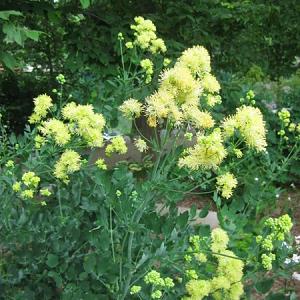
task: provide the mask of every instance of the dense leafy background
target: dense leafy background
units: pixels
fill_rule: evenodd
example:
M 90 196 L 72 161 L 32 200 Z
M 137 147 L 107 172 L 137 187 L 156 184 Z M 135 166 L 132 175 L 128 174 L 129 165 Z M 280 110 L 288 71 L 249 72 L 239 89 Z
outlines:
M 28 0 L 18 1 L 6 0 L 0 2 L 0 11 L 9 10 L 16 11 L 23 15 L 11 15 L 8 21 L 0 20 L 0 39 L 6 41 L 7 35 L 5 23 L 13 24 L 21 30 L 8 32 L 13 42 L 3 42 L 0 50 L 14 58 L 14 62 L 8 65 L 13 71 L 6 68 L 0 72 L 0 84 L 1 88 L 0 103 L 5 105 L 8 116 L 15 129 L 22 130 L 24 122 L 31 109 L 32 97 L 40 92 L 49 91 L 55 87 L 55 76 L 59 73 L 65 74 L 69 84 L 78 101 L 84 102 L 91 101 L 100 105 L 111 96 L 110 90 L 117 89 L 106 80 L 117 73 L 119 61 L 116 48 L 117 44 L 116 36 L 119 31 L 127 33 L 134 17 L 140 15 L 151 19 L 157 26 L 159 34 L 166 40 L 170 56 L 176 55 L 189 46 L 200 44 L 206 47 L 212 55 L 215 70 L 243 76 L 253 67 L 258 67 L 258 76 L 277 78 L 282 75 L 287 76 L 295 70 L 292 65 L 296 55 L 300 54 L 300 27 L 298 23 L 300 4 L 298 0 L 276 1 L 247 0 L 231 1 L 208 0 L 200 1 L 161 1 L 157 0 L 149 1 L 142 0 L 136 1 L 82 0 L 38 1 Z M 33 33 L 25 35 L 20 35 L 20 31 L 24 29 Z

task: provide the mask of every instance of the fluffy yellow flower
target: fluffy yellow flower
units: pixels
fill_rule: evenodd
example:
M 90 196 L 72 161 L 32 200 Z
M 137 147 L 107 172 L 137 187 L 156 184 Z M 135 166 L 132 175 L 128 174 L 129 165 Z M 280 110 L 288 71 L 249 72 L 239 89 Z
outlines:
M 45 94 L 41 95 L 37 96 L 39 97 L 34 98 L 34 111 L 32 115 L 30 116 L 29 121 L 31 124 L 40 122 L 42 118 L 46 117 L 47 114 L 49 110 L 53 105 L 51 97 Z
M 73 128 L 74 133 L 82 137 L 89 146 L 94 147 L 101 147 L 103 144 L 103 136 L 102 132 L 104 128 L 105 124 L 105 120 L 101 113 L 95 113 L 92 105 L 76 105 L 73 101 L 65 106 L 62 110 L 63 118 L 71 122 L 71 128 Z
M 27 189 L 21 192 L 21 197 L 25 199 L 32 199 L 34 196 L 34 190 L 32 189 Z
M 119 109 L 123 114 L 126 118 L 131 119 L 140 117 L 142 110 L 142 105 L 138 100 L 130 98 L 130 99 L 127 100 L 123 102 L 123 103 L 119 108 Z
M 153 70 L 153 64 L 151 60 L 149 59 L 144 59 L 142 60 L 141 60 L 140 64 L 143 70 L 145 71 L 146 75 L 146 83 L 150 83 L 152 78 Z
M 143 49 L 150 51 L 153 54 L 166 52 L 167 49 L 164 42 L 161 38 L 157 38 L 156 33 L 156 28 L 152 21 L 150 20 L 145 19 L 142 17 L 135 17 L 135 24 L 131 24 L 131 29 L 134 31 L 135 39 L 132 43 Z M 131 48 L 132 46 L 130 43 L 128 48 Z M 127 42 L 126 45 L 128 44 Z
M 238 128 L 246 143 L 250 148 L 254 148 L 258 151 L 264 151 L 267 145 L 266 140 L 266 134 L 265 123 L 261 111 L 257 108 L 249 106 L 243 106 L 238 108 L 236 113 L 235 118 L 237 124 L 237 128 Z
M 214 252 L 218 253 L 222 251 L 226 250 L 229 240 L 229 238 L 227 234 L 224 230 L 220 228 L 215 228 L 217 229 L 213 229 L 211 235 L 212 240 L 211 249 Z
M 210 113 L 201 111 L 196 107 L 190 106 L 188 106 L 187 109 L 184 110 L 184 116 L 186 121 L 190 122 L 197 128 L 212 128 L 214 125 L 214 121 Z
M 136 139 L 134 143 L 136 147 L 139 150 L 137 151 L 143 152 L 147 151 L 148 147 L 146 143 L 143 139 L 139 138 L 137 139 Z
M 227 199 L 228 199 L 232 196 L 233 190 L 237 185 L 237 180 L 234 176 L 234 175 L 228 172 L 224 174 L 217 177 L 217 187 L 221 192 L 223 197 Z
M 159 90 L 150 96 L 146 98 L 146 115 L 151 116 L 159 119 L 163 118 L 167 118 L 169 113 L 170 113 L 170 108 L 174 103 L 174 95 L 165 89 L 159 89 Z
M 201 88 L 200 84 L 192 75 L 188 68 L 179 65 L 171 69 L 165 71 L 161 74 L 161 78 L 160 85 L 162 89 L 166 90 L 173 95 L 177 104 L 181 105 L 185 103 L 197 106 L 199 102 L 199 97 L 201 94 Z
M 42 123 L 42 125 L 39 129 L 41 133 L 45 136 L 49 136 L 53 138 L 57 144 L 61 146 L 66 144 L 70 141 L 71 137 L 68 127 L 62 121 L 55 119 L 50 119 Z
M 18 181 L 14 183 L 12 187 L 13 191 L 15 192 L 19 192 L 21 189 L 21 182 Z
M 217 276 L 219 277 L 214 277 L 211 281 L 211 286 L 213 291 L 222 290 L 226 290 L 230 289 L 230 281 L 224 276 Z
M 218 264 L 217 273 L 219 276 L 223 276 L 225 277 L 229 280 L 231 284 L 238 282 L 242 279 L 243 275 L 243 269 L 244 265 L 243 261 L 237 258 L 235 254 L 232 251 L 226 250 L 220 252 L 221 255 L 215 255 L 218 260 Z
M 210 60 L 210 56 L 207 50 L 203 47 L 198 45 L 188 49 L 184 51 L 180 57 L 177 62 L 177 64 L 182 65 L 190 69 L 190 70 L 194 76 L 197 75 L 201 75 L 207 73 L 211 71 Z
M 208 94 L 206 98 L 207 105 L 211 107 L 213 107 L 217 104 L 220 104 L 222 102 L 221 97 L 222 96 L 216 95 Z
M 105 152 L 107 156 L 111 156 L 112 153 L 124 154 L 127 152 L 127 148 L 126 143 L 123 137 L 121 136 L 117 136 L 113 138 L 112 137 L 111 143 L 106 147 Z
M 101 170 L 107 170 L 107 165 L 105 163 L 104 159 L 100 158 L 95 162 L 95 165 Z
M 223 130 L 223 133 L 224 137 L 228 138 L 234 135 L 235 129 L 237 127 L 237 123 L 235 117 L 233 116 L 231 116 L 224 119 L 221 126 Z
M 206 169 L 217 168 L 221 163 L 225 157 L 226 157 L 227 153 L 222 142 L 223 142 L 220 130 L 216 129 L 209 135 L 205 136 L 206 135 L 201 135 L 198 137 L 196 145 L 194 147 L 187 149 L 187 155 L 179 159 L 179 167 L 187 167 L 193 170 L 197 170 L 200 168 Z
M 44 188 L 40 190 L 40 194 L 43 196 L 49 197 L 50 195 L 51 197 L 51 193 L 49 189 L 48 188 Z
M 243 294 L 244 293 L 243 284 L 241 282 L 237 282 L 233 284 L 232 283 L 229 293 L 229 299 L 234 300 L 239 300 Z
M 159 52 L 163 53 L 167 51 L 167 49 L 164 42 L 161 38 L 156 38 L 158 39 L 153 39 L 151 42 L 151 47 L 150 45 L 149 51 L 153 54 L 159 53 Z
M 208 73 L 209 74 L 205 74 L 201 81 L 201 84 L 205 92 L 213 94 L 219 92 L 221 87 L 220 86 L 220 85 L 216 78 L 212 75 Z
M 22 180 L 25 186 L 30 187 L 36 188 L 38 185 L 40 181 L 40 177 L 36 176 L 37 175 L 33 172 L 29 171 L 29 172 L 24 173 L 22 177 Z
M 195 299 L 200 300 L 204 298 L 206 296 L 208 296 L 211 290 L 211 285 L 209 281 L 203 280 L 190 280 L 186 285 L 186 289 L 189 295 L 191 296 L 190 299 Z
M 67 183 L 69 182 L 69 175 L 79 170 L 80 170 L 81 164 L 81 158 L 79 154 L 73 150 L 68 149 L 61 155 L 60 159 L 56 162 L 55 167 L 54 176 L 59 179 Z

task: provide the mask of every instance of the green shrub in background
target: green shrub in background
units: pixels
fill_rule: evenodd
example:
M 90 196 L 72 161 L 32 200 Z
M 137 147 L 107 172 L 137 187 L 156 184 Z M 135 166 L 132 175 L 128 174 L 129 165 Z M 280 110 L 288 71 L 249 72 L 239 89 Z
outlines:
M 26 90 L 21 89 L 17 95 L 11 93 L 11 89 L 2 85 L 1 104 L 16 103 L 9 109 L 19 120 L 24 110 L 29 114 L 32 108 L 31 100 L 34 95 L 43 92 L 44 87 L 55 88 L 55 76 L 61 72 L 69 78 L 70 90 L 82 104 L 88 101 L 107 106 L 106 100 L 109 98 L 113 100 L 116 96 L 116 86 L 106 80 L 114 78 L 117 73 L 118 58 L 115 54 L 119 48 L 115 38 L 121 28 L 127 28 L 135 15 L 145 15 L 157 24 L 172 56 L 178 56 L 181 51 L 187 47 L 197 44 L 205 46 L 212 54 L 215 69 L 233 73 L 247 73 L 252 65 L 258 65 L 264 73 L 276 79 L 281 75 L 287 75 L 293 70 L 292 63 L 299 52 L 299 34 L 298 17 L 300 8 L 299 1 L 293 0 L 272 2 L 260 1 L 210 1 L 124 1 L 96 0 L 90 1 L 66 0 L 54 1 L 19 1 L 5 0 L 0 5 L 0 10 L 3 14 L 13 10 L 24 16 L 20 18 L 22 26 L 28 28 L 35 33 L 43 32 L 38 41 L 27 40 L 24 49 L 7 44 L 2 45 L 3 50 L 11 54 L 12 59 L 18 57 L 19 68 L 29 70 L 31 79 L 35 84 L 28 85 L 27 75 L 22 72 L 9 75 L 12 88 L 16 92 L 20 86 L 26 86 Z M 4 74 L 0 80 L 5 82 L 8 75 Z M 21 132 L 23 123 L 15 127 Z M 7 21 L 0 23 L 2 30 Z M 30 90 L 33 85 L 37 92 Z M 119 87 L 121 96 L 123 87 Z
M 205 47 L 197 46 L 188 49 L 166 70 L 161 70 L 171 61 L 152 21 L 138 17 L 131 28 L 136 35 L 117 34 L 121 57 L 120 72 L 115 80 L 125 87 L 124 100 L 118 108 L 118 127 L 112 131 L 109 121 L 91 105 L 75 104 L 71 95 L 64 96 L 64 88 L 68 83 L 62 74 L 56 77 L 59 87 L 54 93 L 56 101 L 46 94 L 34 98 L 34 108 L 23 136 L 2 134 L 1 153 L 1 261 L 0 267 L 2 295 L 4 299 L 166 299 L 240 299 L 243 294 L 250 298 L 252 287 L 263 294 L 267 294 L 277 276 L 290 276 L 297 265 L 292 263 L 287 266 L 286 259 L 295 251 L 290 233 L 292 223 L 288 214 L 277 218 L 260 218 L 266 198 L 269 205 L 274 205 L 274 199 L 265 193 L 266 185 L 255 187 L 264 197 L 251 198 L 247 203 L 242 199 L 248 197 L 240 189 L 251 176 L 241 176 L 238 171 L 251 169 L 253 165 L 264 168 L 263 161 L 268 160 L 265 125 L 262 113 L 255 105 L 253 93 L 249 92 L 244 103 L 224 118 L 221 114 L 220 85 L 211 72 L 210 57 Z M 186 194 L 210 194 L 218 210 L 222 228 L 211 230 L 205 225 L 192 226 L 190 221 L 207 214 L 208 206 L 199 213 L 194 205 L 186 212 L 180 214 L 176 205 Z M 130 145 L 129 137 L 135 148 L 143 154 L 138 164 L 124 157 Z M 293 297 L 292 291 L 284 291 L 276 297 Z M 280 115 L 284 123 L 287 116 Z

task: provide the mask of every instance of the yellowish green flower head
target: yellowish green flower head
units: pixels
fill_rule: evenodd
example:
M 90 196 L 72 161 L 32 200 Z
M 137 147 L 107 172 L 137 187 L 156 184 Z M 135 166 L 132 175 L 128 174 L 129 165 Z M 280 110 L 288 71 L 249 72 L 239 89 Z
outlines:
M 40 177 L 36 176 L 37 175 L 33 172 L 29 171 L 29 172 L 24 173 L 22 177 L 23 184 L 28 187 L 36 188 L 38 185 L 40 181 Z
M 219 228 L 216 228 L 212 230 L 211 237 L 212 238 L 211 249 L 213 252 L 218 253 L 223 251 L 226 250 L 229 240 L 229 238 L 227 234 L 223 229 Z
M 134 18 L 135 22 L 136 23 L 131 25 L 131 28 L 134 32 L 135 38 L 133 42 L 133 43 L 142 49 L 150 51 L 153 54 L 162 53 L 166 52 L 167 49 L 164 42 L 161 38 L 157 38 L 156 33 L 156 28 L 152 21 L 139 16 Z
M 211 291 L 211 284 L 209 281 L 205 280 L 190 280 L 186 285 L 186 290 L 190 297 L 185 299 L 189 299 L 198 300 L 204 299 L 204 297 L 208 296 Z
M 223 290 L 229 290 L 231 285 L 231 284 L 227 277 L 223 276 L 216 276 L 218 277 L 214 277 L 211 281 L 211 289 L 212 291 Z
M 258 151 L 264 151 L 267 145 L 266 140 L 266 134 L 265 123 L 261 111 L 257 108 L 249 106 L 243 106 L 237 109 L 237 112 L 235 117 L 237 124 L 238 128 L 245 140 L 248 146 L 257 150 Z
M 236 120 L 234 116 L 228 116 L 230 117 L 226 117 L 223 121 L 221 127 L 223 131 L 223 136 L 226 138 L 228 138 L 234 135 L 235 131 L 236 127 L 237 129 L 237 124 Z
M 278 113 L 279 119 L 281 120 L 285 127 L 287 127 L 289 125 L 290 121 L 290 116 L 291 116 L 289 111 L 285 108 L 281 109 Z
M 194 76 L 202 76 L 202 75 L 210 72 L 211 70 L 210 60 L 210 56 L 208 52 L 204 47 L 198 45 L 184 51 L 180 57 L 177 61 L 176 65 L 181 65 L 188 68 Z
M 63 107 L 62 112 L 63 118 L 71 123 L 72 132 L 82 137 L 89 146 L 94 147 L 101 147 L 103 144 L 103 134 L 102 132 L 104 128 L 105 124 L 105 120 L 102 114 L 98 113 L 95 113 L 92 105 L 78 105 L 72 102 Z
M 95 163 L 96 166 L 101 170 L 107 170 L 107 166 L 104 160 L 105 159 L 99 158 Z
M 199 97 L 201 94 L 201 86 L 199 82 L 192 75 L 188 68 L 183 66 L 178 65 L 173 68 L 166 70 L 161 74 L 160 83 L 160 88 L 165 90 L 172 94 L 174 98 L 176 104 L 180 106 L 185 103 L 193 105 L 198 107 L 199 101 Z
M 146 284 L 150 284 L 154 286 L 164 286 L 165 284 L 164 280 L 161 277 L 160 273 L 154 270 L 151 271 L 145 275 L 144 280 Z
M 131 119 L 137 118 L 140 117 L 141 114 L 143 109 L 143 105 L 138 100 L 131 98 L 127 100 L 123 102 L 123 103 L 119 108 L 119 109 L 126 118 Z
M 227 154 L 226 150 L 224 147 L 222 138 L 221 131 L 216 128 L 211 134 L 207 135 L 199 135 L 196 145 L 192 148 L 188 148 L 184 157 L 180 158 L 178 163 L 179 167 L 186 167 L 192 170 L 198 170 L 199 168 L 206 169 L 216 169 L 220 165 Z
M 262 265 L 266 270 L 270 271 L 272 268 L 272 263 L 276 258 L 275 254 L 271 253 L 265 254 L 267 253 L 265 253 L 261 255 Z
M 144 82 L 149 83 L 150 83 L 152 79 L 153 69 L 153 64 L 151 60 L 149 59 L 144 59 L 142 60 L 141 60 L 140 64 L 143 70 L 145 71 L 146 75 L 146 81 Z
M 161 299 L 162 296 L 162 292 L 159 290 L 155 290 L 157 291 L 152 292 L 151 297 L 151 299 Z
M 237 282 L 233 284 L 232 284 L 230 289 L 229 291 L 229 295 L 228 299 L 233 300 L 239 300 L 244 293 L 244 291 L 243 284 L 241 282 Z
M 66 145 L 70 140 L 71 139 L 71 135 L 68 128 L 66 124 L 65 124 L 61 121 L 57 119 L 49 119 L 49 120 L 42 122 L 42 126 L 38 128 L 40 131 L 44 136 L 53 138 L 56 144 L 60 146 Z
M 133 285 L 130 290 L 130 294 L 133 295 L 138 294 L 141 290 L 141 286 L 135 285 Z
M 15 165 L 13 160 L 8 160 L 5 165 L 7 168 L 13 168 Z
M 173 279 L 169 277 L 166 277 L 164 280 L 164 287 L 169 288 L 167 289 L 174 287 L 175 285 Z
M 163 62 L 163 66 L 166 67 L 171 63 L 171 60 L 168 58 L 164 58 Z
M 226 173 L 221 175 L 217 177 L 217 187 L 220 192 L 221 190 L 222 197 L 228 199 L 232 196 L 233 192 L 233 191 L 236 187 L 238 182 L 234 175 L 232 173 L 226 172 Z
M 130 42 L 126 42 L 125 44 L 126 48 L 131 49 L 133 48 L 133 43 L 129 41 Z
M 222 96 L 209 94 L 206 97 L 207 104 L 209 107 L 213 107 L 217 104 L 220 104 L 222 102 L 221 97 Z
M 191 106 L 187 106 L 187 108 L 183 110 L 184 115 L 184 119 L 189 123 L 193 125 L 195 128 L 200 129 L 206 129 L 211 128 L 214 126 L 215 122 L 210 113 L 209 112 L 201 111 L 196 107 Z
M 50 190 L 47 188 L 42 189 L 40 190 L 40 194 L 43 196 L 49 197 L 51 194 Z
M 280 239 L 284 238 L 284 235 L 288 233 L 291 229 L 293 225 L 292 221 L 289 215 L 286 214 L 278 218 L 270 218 L 265 221 L 265 226 L 270 228 L 276 239 L 280 238 Z
M 219 92 L 221 88 L 219 83 L 215 77 L 209 73 L 208 73 L 206 74 L 205 74 L 201 81 L 201 85 L 205 92 L 209 94 L 219 93 L 217 92 Z
M 57 179 L 61 180 L 66 183 L 70 182 L 69 181 L 69 175 L 74 173 L 75 172 L 80 170 L 81 164 L 81 158 L 79 154 L 73 150 L 68 149 L 61 155 L 60 159 L 56 162 L 55 167 L 54 175 Z
M 236 157 L 238 158 L 242 158 L 243 156 L 243 154 L 241 150 L 236 148 L 233 150 L 233 151 Z
M 188 271 L 187 269 L 185 273 L 187 277 L 190 281 L 191 280 L 198 279 L 198 275 L 196 271 L 193 269 L 189 269 Z
M 217 273 L 219 276 L 223 276 L 227 278 L 230 282 L 232 284 L 241 281 L 241 280 L 243 276 L 243 270 L 244 264 L 242 260 L 238 259 L 234 253 L 232 251 L 228 250 L 222 250 L 224 251 L 219 251 L 220 255 L 215 255 L 218 260 L 218 264 Z
M 148 116 L 148 122 L 150 127 L 155 127 L 156 125 L 157 119 L 167 118 L 167 117 L 171 115 L 171 108 L 174 103 L 174 98 L 173 94 L 168 91 L 164 89 L 159 89 L 159 90 L 150 96 L 146 98 L 146 113 Z
M 146 141 L 141 138 L 139 138 L 135 140 L 134 144 L 140 153 L 141 152 L 145 152 L 149 149 L 148 148 Z
M 14 183 L 12 187 L 12 188 L 14 192 L 18 192 L 21 191 L 21 182 L 18 181 Z
M 40 135 L 36 135 L 34 139 L 35 143 L 35 147 L 36 149 L 40 149 L 45 143 L 46 141 L 44 137 Z
M 21 197 L 24 199 L 32 199 L 34 196 L 34 190 L 32 189 L 27 189 L 21 192 Z
M 53 105 L 51 97 L 45 94 L 42 94 L 35 98 L 34 99 L 34 109 L 33 113 L 30 117 L 29 119 L 29 123 L 33 124 L 38 123 L 44 118 L 45 118 L 48 112 Z
M 203 253 L 194 253 L 194 256 L 197 261 L 201 263 L 203 263 L 207 262 L 207 256 Z
M 66 83 L 66 80 L 63 74 L 58 74 L 60 75 L 56 76 L 56 79 L 58 83 L 62 85 Z
M 117 136 L 113 138 L 112 137 L 111 143 L 107 146 L 105 150 L 105 154 L 108 156 L 111 156 L 112 154 L 113 153 L 124 154 L 128 151 L 127 150 L 126 142 L 122 136 Z
M 266 132 L 265 123 L 261 111 L 257 108 L 250 106 L 243 106 L 238 108 L 235 115 L 227 118 L 223 122 L 222 126 L 224 137 L 231 137 L 234 133 L 235 129 L 239 130 L 239 131 L 249 148 L 257 149 L 255 150 L 260 151 L 264 151 L 267 145 L 266 140 Z

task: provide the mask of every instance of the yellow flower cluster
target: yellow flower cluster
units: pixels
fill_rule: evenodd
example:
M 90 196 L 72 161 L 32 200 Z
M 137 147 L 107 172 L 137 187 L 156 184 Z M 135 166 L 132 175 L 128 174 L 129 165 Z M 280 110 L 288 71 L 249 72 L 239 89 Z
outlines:
M 107 170 L 107 166 L 104 160 L 105 159 L 99 158 L 95 163 L 96 166 L 101 170 Z
M 59 160 L 57 162 L 56 161 L 54 174 L 56 178 L 61 180 L 68 184 L 69 181 L 69 175 L 79 170 L 80 170 L 81 164 L 81 158 L 79 154 L 73 150 L 66 150 L 61 156 Z
M 173 68 L 163 71 L 160 77 L 160 81 L 158 90 L 146 99 L 146 113 L 148 117 L 148 124 L 153 127 L 157 126 L 157 122 L 162 119 L 168 118 L 176 124 L 184 122 L 189 123 L 196 128 L 210 128 L 214 126 L 214 121 L 208 112 L 204 112 L 199 109 L 199 103 L 201 94 L 206 96 L 211 107 L 220 101 L 220 97 L 216 94 L 220 91 L 220 85 L 214 76 L 210 74 L 210 58 L 206 49 L 201 46 L 196 46 L 186 50 L 178 59 Z
M 188 274 L 195 278 L 190 280 L 186 283 L 186 290 L 189 295 L 183 298 L 182 300 L 200 300 L 211 295 L 213 299 L 221 300 L 222 299 L 239 300 L 243 293 L 243 286 L 241 282 L 243 275 L 243 271 L 244 263 L 239 259 L 236 256 L 233 252 L 227 249 L 229 238 L 227 234 L 224 230 L 217 228 L 212 231 L 211 236 L 211 249 L 213 253 L 213 258 L 217 260 L 216 276 L 207 280 L 198 279 L 198 274 L 189 270 Z M 193 250 L 199 248 L 200 236 L 195 236 L 190 239 Z
M 137 151 L 143 152 L 147 151 L 148 147 L 146 142 L 143 139 L 139 138 L 135 140 L 134 143 L 136 147 L 139 150 Z
M 262 265 L 265 269 L 270 270 L 272 269 L 272 263 L 276 258 L 275 254 L 270 252 L 274 250 L 274 244 L 278 241 L 285 241 L 285 235 L 290 232 L 293 225 L 292 221 L 289 215 L 285 214 L 277 218 L 269 218 L 264 222 L 265 229 L 269 229 L 270 233 L 264 236 L 259 235 L 256 237 L 256 241 L 264 252 L 261 256 Z
M 37 175 L 33 172 L 29 171 L 29 172 L 24 173 L 22 177 L 22 182 L 26 187 L 26 189 L 21 192 L 21 197 L 25 199 L 32 199 L 34 196 L 34 194 L 38 186 L 40 181 L 40 177 L 36 176 Z M 16 182 L 15 184 L 14 182 L 13 189 L 16 193 L 17 192 L 21 191 L 21 182 Z
M 237 185 L 237 180 L 234 176 L 234 175 L 228 172 L 226 173 L 221 175 L 217 177 L 217 186 L 219 191 L 221 191 L 223 197 L 227 199 L 228 199 L 232 196 L 233 190 Z
M 40 177 L 35 174 L 35 172 L 30 171 L 23 173 L 22 179 L 21 181 L 17 181 L 13 184 L 12 189 L 14 192 L 19 193 L 20 191 L 20 196 L 24 199 L 32 199 L 37 191 L 40 181 Z M 46 196 L 47 197 L 51 195 L 51 193 L 48 188 L 43 188 L 39 191 L 42 196 Z M 41 203 L 42 205 L 46 205 L 46 201 L 42 201 Z M 22 191 L 22 185 L 26 187 Z
M 174 283 L 172 278 L 168 277 L 162 278 L 160 273 L 154 270 L 151 271 L 145 275 L 144 280 L 145 283 L 149 285 L 152 285 L 152 288 L 151 299 L 160 299 L 162 296 L 163 295 L 162 290 L 170 289 L 170 288 L 174 287 Z
M 112 153 L 124 154 L 128 151 L 127 150 L 126 142 L 122 136 L 117 136 L 113 138 L 112 137 L 111 143 L 107 146 L 105 150 L 105 154 L 108 156 L 111 156 Z
M 289 138 L 290 137 L 286 136 L 286 128 L 289 132 L 293 133 L 297 133 L 296 140 L 299 140 L 300 138 L 300 123 L 296 124 L 296 123 L 291 122 L 291 115 L 289 111 L 286 109 L 284 108 L 278 112 L 278 115 L 280 120 L 282 124 L 283 125 L 281 130 L 279 132 L 278 130 L 278 135 L 283 136 L 285 140 L 289 140 Z
M 217 127 L 210 135 L 198 135 L 197 142 L 195 146 L 186 150 L 186 154 L 184 157 L 180 158 L 178 163 L 180 168 L 185 166 L 193 170 L 198 170 L 199 168 L 208 169 L 217 168 L 221 163 L 227 154 L 226 149 L 224 148 L 221 132 Z
M 144 59 L 142 60 L 141 60 L 140 64 L 143 70 L 145 71 L 146 75 L 146 81 L 145 79 L 146 84 L 150 83 L 152 78 L 153 70 L 153 64 L 151 60 L 149 59 Z
M 71 132 L 78 135 L 84 139 L 88 146 L 95 147 L 101 147 L 103 144 L 103 137 L 102 132 L 105 125 L 105 121 L 103 115 L 98 113 L 95 113 L 92 105 L 77 105 L 74 101 L 65 106 L 62 110 L 62 114 L 64 119 L 70 122 L 70 126 Z
M 207 50 L 202 46 L 197 45 L 184 51 L 181 56 L 178 60 L 177 63 L 178 65 L 182 65 L 188 68 L 194 76 L 201 76 L 204 74 L 211 72 L 210 57 L 210 56 Z
M 42 126 L 38 127 L 43 136 L 49 137 L 49 136 L 53 138 L 57 145 L 62 146 L 66 144 L 70 141 L 71 137 L 71 135 L 69 131 L 68 126 L 61 121 L 57 119 L 49 119 L 49 120 L 42 122 Z
M 233 135 L 236 128 L 240 133 L 243 138 L 248 146 L 249 147 L 257 150 L 258 151 L 264 151 L 267 145 L 266 140 L 266 134 L 265 123 L 261 111 L 257 108 L 250 106 L 243 106 L 238 108 L 236 114 L 224 120 L 222 125 L 225 137 L 229 137 Z
M 28 122 L 32 124 L 40 122 L 43 118 L 45 118 L 48 112 L 53 105 L 51 97 L 45 94 L 42 94 L 35 98 L 34 99 L 34 109 L 33 113 L 30 117 Z
M 123 102 L 123 103 L 119 108 L 119 109 L 126 118 L 131 119 L 140 117 L 143 107 L 141 103 L 138 100 L 134 99 L 131 98 Z
M 136 23 L 131 25 L 131 29 L 134 30 L 135 39 L 132 43 L 143 49 L 148 50 L 153 54 L 160 53 L 158 52 L 164 53 L 167 49 L 164 42 L 161 38 L 157 38 L 156 33 L 156 28 L 152 21 L 150 20 L 146 20 L 142 17 L 140 16 L 134 18 L 135 22 Z M 126 45 L 127 48 L 132 48 L 132 44 L 127 44 L 132 42 L 127 42 Z

